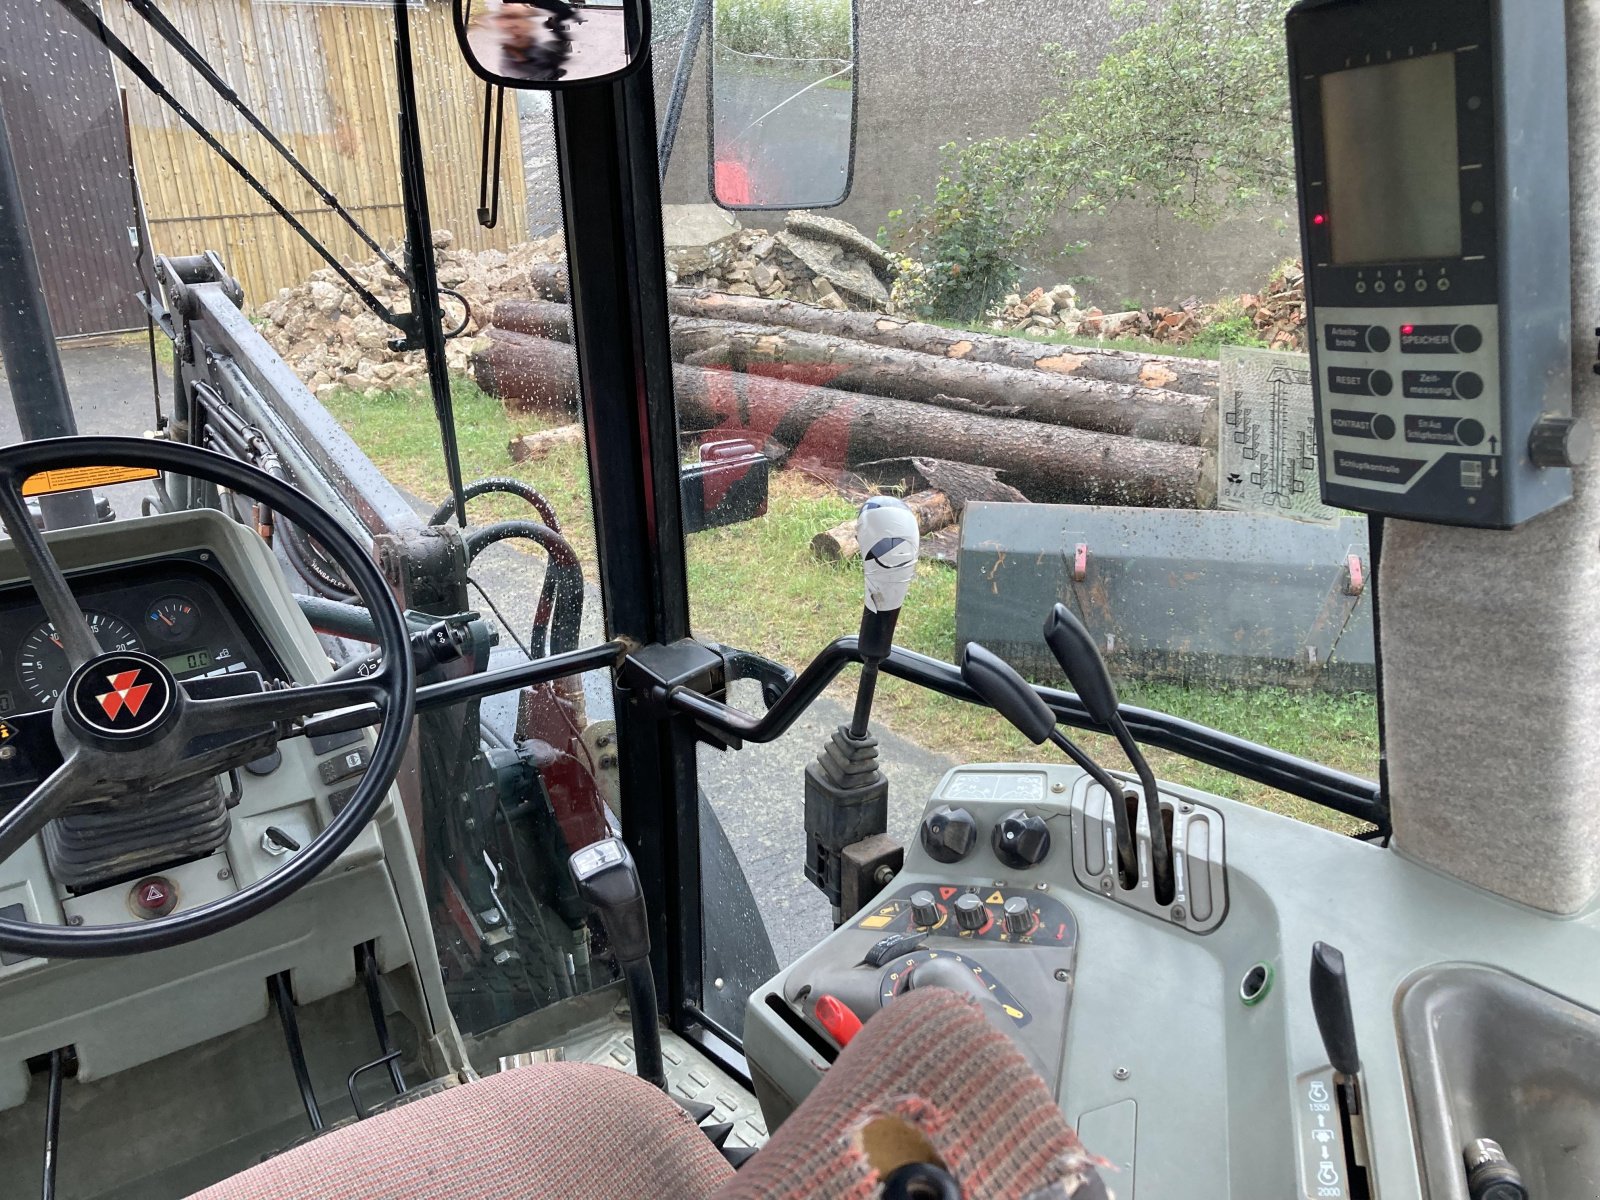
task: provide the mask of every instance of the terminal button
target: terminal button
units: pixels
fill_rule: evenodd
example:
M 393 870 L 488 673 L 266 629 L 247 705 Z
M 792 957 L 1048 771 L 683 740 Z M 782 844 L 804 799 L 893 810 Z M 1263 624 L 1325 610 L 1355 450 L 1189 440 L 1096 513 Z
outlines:
M 1355 353 L 1382 353 L 1388 350 L 1391 344 L 1391 337 L 1386 327 L 1346 324 L 1330 324 L 1324 328 L 1324 339 L 1328 351 Z
M 1403 394 L 1406 398 L 1436 400 L 1457 398 L 1456 386 L 1459 373 L 1452 371 L 1424 370 L 1409 370 L 1402 373 Z
M 1484 390 L 1484 382 L 1481 376 L 1473 372 L 1462 372 L 1455 378 L 1455 393 L 1460 399 L 1474 400 L 1480 397 Z
M 1485 427 L 1476 419 L 1420 415 L 1408 415 L 1405 419 L 1405 438 L 1408 443 L 1421 444 L 1476 446 L 1482 443 L 1486 435 Z
M 1407 324 L 1400 327 L 1400 350 L 1406 354 L 1443 354 L 1472 353 L 1481 348 L 1483 341 L 1481 331 L 1474 325 L 1415 325 Z
M 1330 414 L 1330 423 L 1332 435 L 1385 440 L 1395 437 L 1396 428 L 1393 418 L 1387 415 L 1370 412 L 1340 409 L 1331 409 Z
M 1335 474 L 1349 478 L 1395 484 L 1405 484 L 1411 481 L 1425 464 L 1424 460 L 1419 460 L 1384 457 L 1357 452 L 1335 450 L 1333 464 Z
M 1332 365 L 1328 369 L 1328 390 L 1338 394 L 1363 396 L 1386 395 L 1393 389 L 1393 379 L 1386 371 Z

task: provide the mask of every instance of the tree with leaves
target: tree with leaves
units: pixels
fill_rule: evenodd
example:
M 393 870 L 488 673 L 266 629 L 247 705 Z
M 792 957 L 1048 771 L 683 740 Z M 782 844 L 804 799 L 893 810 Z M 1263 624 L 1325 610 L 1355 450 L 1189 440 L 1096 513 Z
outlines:
M 1113 14 L 1135 21 L 1090 74 L 1083 74 L 1076 56 L 1055 46 L 1049 56 L 1061 87 L 1022 137 L 988 139 L 943 147 L 943 169 L 933 197 L 890 215 L 899 244 L 916 264 L 909 269 L 901 292 L 908 306 L 939 315 L 969 319 L 982 315 L 1017 284 L 1021 259 L 1041 241 L 1060 211 L 1098 212 L 1122 201 L 1139 200 L 1168 210 L 1181 218 L 1204 223 L 1263 200 L 1291 196 L 1294 178 L 1282 20 L 1290 0 L 1171 0 L 1154 8 L 1140 0 L 1111 0 Z

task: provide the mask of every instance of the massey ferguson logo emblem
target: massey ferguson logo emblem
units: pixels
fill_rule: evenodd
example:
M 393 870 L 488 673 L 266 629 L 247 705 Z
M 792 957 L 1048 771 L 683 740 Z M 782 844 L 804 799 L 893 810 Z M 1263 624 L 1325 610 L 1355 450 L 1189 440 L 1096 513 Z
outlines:
M 159 663 L 141 654 L 119 653 L 102 657 L 81 669 L 71 687 L 72 708 L 81 722 L 104 735 L 116 736 L 137 735 L 159 723 L 172 708 L 175 684 Z
M 138 682 L 143 670 L 137 669 L 106 676 L 112 690 L 95 697 L 109 720 L 114 721 L 125 710 L 129 717 L 137 717 L 153 685 Z

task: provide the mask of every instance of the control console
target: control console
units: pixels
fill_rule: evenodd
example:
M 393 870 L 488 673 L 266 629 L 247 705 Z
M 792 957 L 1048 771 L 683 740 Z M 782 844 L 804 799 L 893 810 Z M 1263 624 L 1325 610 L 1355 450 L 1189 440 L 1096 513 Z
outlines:
M 1287 19 L 1323 499 L 1332 506 L 1441 523 L 1511 527 L 1571 498 L 1570 470 L 1587 452 L 1588 429 L 1572 419 L 1568 168 L 1564 26 L 1561 6 L 1513 4 L 1508 0 L 1306 0 Z
M 1487 940 L 1502 950 L 1496 988 L 1523 988 L 1549 1006 L 1557 996 L 1593 996 L 1593 963 L 1600 954 L 1600 912 L 1562 919 L 1514 905 L 1411 861 L 1395 850 L 1192 789 L 1161 784 L 1162 821 L 1174 819 L 1174 866 L 1188 891 L 1183 920 L 1113 878 L 1115 847 L 1104 842 L 1107 799 L 1087 772 L 1071 765 L 962 766 L 948 773 L 927 802 L 902 872 L 834 934 L 751 994 L 743 1047 L 768 1125 L 779 1125 L 824 1074 L 862 1023 L 915 987 L 939 986 L 968 993 L 1034 1064 L 1089 1150 L 1109 1162 L 1104 1181 L 1119 1200 L 1237 1200 L 1241 1197 L 1353 1200 L 1373 1196 L 1460 1197 L 1461 1147 L 1474 1138 L 1521 1137 L 1488 1097 L 1440 1109 L 1435 1076 L 1481 1068 L 1487 1042 L 1469 1017 L 1457 1049 L 1441 1049 L 1434 996 L 1449 994 Z M 1212 909 L 1195 918 L 1198 878 L 1205 878 Z M 1000 851 L 1021 841 L 1027 853 L 1008 864 Z M 1481 1012 L 1503 1012 L 1500 998 L 1484 995 Z M 1090 837 L 1086 816 L 1099 809 L 1102 828 Z M 1140 862 L 1150 849 L 1141 818 Z

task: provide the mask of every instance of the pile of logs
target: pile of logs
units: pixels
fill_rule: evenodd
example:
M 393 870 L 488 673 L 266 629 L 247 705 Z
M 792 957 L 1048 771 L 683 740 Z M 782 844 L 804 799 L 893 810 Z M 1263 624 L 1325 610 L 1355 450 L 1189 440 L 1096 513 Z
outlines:
M 674 287 L 670 292 L 675 390 L 685 436 L 744 437 L 760 445 L 777 464 L 838 476 L 879 460 L 917 458 L 977 468 L 995 483 L 1030 501 L 1209 508 L 1215 500 L 1214 459 L 1218 379 L 1215 363 L 1091 347 L 1066 347 L 999 335 L 956 331 L 875 313 L 823 309 L 788 301 Z M 536 283 L 547 300 L 502 300 L 471 363 L 478 383 L 512 408 L 558 413 L 573 410 L 578 392 L 564 273 L 554 264 Z

